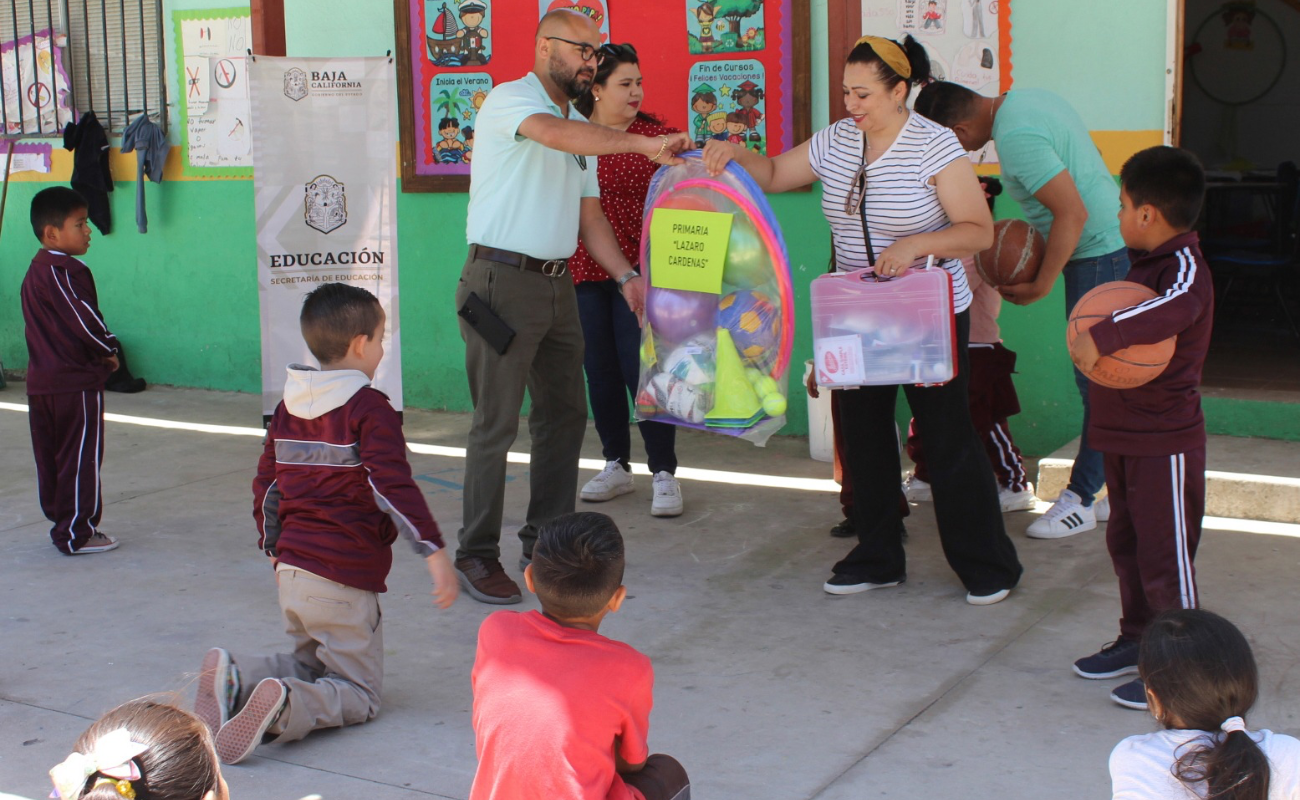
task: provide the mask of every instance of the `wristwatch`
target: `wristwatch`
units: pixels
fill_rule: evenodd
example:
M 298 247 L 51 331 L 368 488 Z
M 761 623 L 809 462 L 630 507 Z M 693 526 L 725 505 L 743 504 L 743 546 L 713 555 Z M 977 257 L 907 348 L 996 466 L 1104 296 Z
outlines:
M 626 283 L 635 278 L 640 277 L 638 272 L 631 270 L 615 279 L 620 291 Z

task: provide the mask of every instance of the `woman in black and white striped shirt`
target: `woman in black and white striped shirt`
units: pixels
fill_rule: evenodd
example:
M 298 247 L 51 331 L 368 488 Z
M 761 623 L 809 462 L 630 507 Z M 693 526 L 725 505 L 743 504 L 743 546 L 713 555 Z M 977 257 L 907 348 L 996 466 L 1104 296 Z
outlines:
M 944 386 L 903 386 L 927 455 L 935 448 L 931 471 L 935 511 L 945 555 L 967 590 L 967 601 L 978 606 L 1000 602 L 1018 582 L 1022 569 L 1002 521 L 996 481 L 969 417 L 967 384 L 970 289 L 960 260 L 993 244 L 992 218 L 972 165 L 952 132 L 906 108 L 910 86 L 929 79 L 929 62 L 922 46 L 909 36 L 903 45 L 881 37 L 862 37 L 854 47 L 844 68 L 844 98 L 849 117 L 816 133 L 810 140 L 771 159 L 725 142 L 710 141 L 704 149 L 704 163 L 716 175 L 731 159 L 743 166 L 766 192 L 781 192 L 823 181 L 822 207 L 830 226 L 839 270 L 867 269 L 892 278 L 932 256 L 952 276 L 957 335 L 958 376 Z M 845 452 L 843 456 L 854 495 L 854 522 L 860 544 L 835 566 L 823 589 L 832 594 L 847 594 L 899 585 L 907 578 L 898 496 L 901 469 L 894 417 L 897 386 L 869 386 L 839 394 Z

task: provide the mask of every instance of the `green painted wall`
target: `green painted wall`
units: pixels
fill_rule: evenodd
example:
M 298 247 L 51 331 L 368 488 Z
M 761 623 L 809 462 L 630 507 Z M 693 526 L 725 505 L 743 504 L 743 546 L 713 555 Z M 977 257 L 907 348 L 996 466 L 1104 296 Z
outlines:
M 261 385 L 251 181 L 181 181 L 146 188 L 151 233 L 138 236 L 133 227 L 134 182 L 119 183 L 113 199 L 117 233 L 96 238 L 87 259 L 96 273 L 107 321 L 128 345 L 134 369 L 153 382 L 228 390 L 257 391 Z M 1162 126 L 1164 4 L 1115 0 L 1069 5 L 1021 0 L 1015 6 L 1014 74 L 1019 85 L 1052 87 L 1077 104 L 1091 128 L 1103 130 L 1149 130 Z M 465 195 L 459 194 L 401 194 L 398 206 L 404 376 L 409 406 L 463 410 L 469 406 L 451 297 L 464 253 Z M 1065 352 L 1063 297 L 1059 288 L 1052 296 L 1026 309 L 1007 307 L 1002 315 L 1004 338 L 1020 355 L 1018 385 L 1024 412 L 1012 421 L 1017 440 L 1027 454 L 1044 455 L 1076 435 L 1080 410 Z M 392 3 L 387 0 L 286 0 L 287 48 L 291 55 L 378 55 L 393 47 Z M 40 183 L 11 183 L 0 253 L 0 360 L 12 368 L 26 364 L 17 291 L 36 243 L 27 232 L 26 209 Z M 812 351 L 807 322 L 808 282 L 826 268 L 830 240 L 816 190 L 771 198 L 789 242 L 801 323 L 796 341 L 796 362 Z M 1300 439 L 1300 417 L 1291 406 L 1215 399 L 1205 401 L 1211 432 Z M 821 127 L 828 118 L 826 87 L 840 76 L 814 69 L 814 124 Z M 806 433 L 805 395 L 793 384 L 787 434 Z M 812 0 L 814 31 L 825 31 L 827 0 Z M 814 35 L 814 64 L 825 64 L 824 36 Z M 167 9 L 204 7 L 202 0 L 174 0 Z M 1072 30 L 1070 48 L 1061 47 L 1060 30 Z M 998 215 L 1015 215 L 1014 203 L 1004 202 Z M 211 6 L 230 7 L 239 3 L 212 1 Z

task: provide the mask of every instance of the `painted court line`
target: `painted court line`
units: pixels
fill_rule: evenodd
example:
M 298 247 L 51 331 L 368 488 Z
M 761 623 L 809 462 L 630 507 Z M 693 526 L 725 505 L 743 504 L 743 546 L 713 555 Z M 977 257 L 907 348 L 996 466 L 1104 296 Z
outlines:
M 833 480 L 804 478 L 685 467 L 679 467 L 675 477 L 692 481 L 821 492 L 838 492 L 840 487 Z M 260 428 L 193 423 L 110 413 L 105 413 L 105 421 L 149 427 L 216 434 L 263 437 L 264 431 Z M 1300 524 L 1279 523 L 1205 516 L 1203 520 L 1203 528 L 1223 531 L 1257 533 L 1300 538 Z M 466 455 L 466 448 L 408 442 L 408 447 L 413 453 L 464 459 Z M 1295 479 L 1234 473 L 1214 472 L 1215 477 L 1288 484 L 1295 483 Z M 603 469 L 606 463 L 600 459 L 582 458 L 579 463 L 580 468 L 595 471 Z M 530 463 L 529 453 L 509 452 L 507 457 L 508 463 L 525 464 Z M 0 409 L 25 413 L 29 410 L 26 405 L 0 401 Z M 646 463 L 632 462 L 634 474 L 650 475 Z M 1030 513 L 1040 513 L 1051 505 L 1039 502 L 1040 508 Z

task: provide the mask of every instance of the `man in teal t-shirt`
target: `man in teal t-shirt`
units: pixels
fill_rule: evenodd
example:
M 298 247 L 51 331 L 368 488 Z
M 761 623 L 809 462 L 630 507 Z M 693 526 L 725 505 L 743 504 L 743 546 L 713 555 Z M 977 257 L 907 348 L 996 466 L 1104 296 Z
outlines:
M 1060 96 L 1042 89 L 1018 89 L 992 99 L 954 83 L 936 82 L 925 87 L 916 98 L 915 111 L 952 129 L 967 151 L 980 150 L 992 139 L 996 144 L 1004 187 L 1022 208 L 1029 222 L 1046 236 L 1047 247 L 1038 276 L 1034 282 L 999 288 L 1004 299 L 1025 306 L 1048 295 L 1059 276 L 1064 275 L 1067 317 L 1081 296 L 1099 284 L 1124 279 L 1130 266 L 1118 224 L 1119 190 L 1079 114 Z M 1095 496 L 1105 483 L 1102 455 L 1088 446 L 1088 379 L 1076 369 L 1074 373 L 1084 410 L 1080 446 L 1067 488 L 1048 512 L 1028 527 L 1027 534 L 1035 538 L 1060 538 L 1096 528 L 1096 521 L 1108 519 L 1109 507 L 1104 501 L 1094 507 Z

